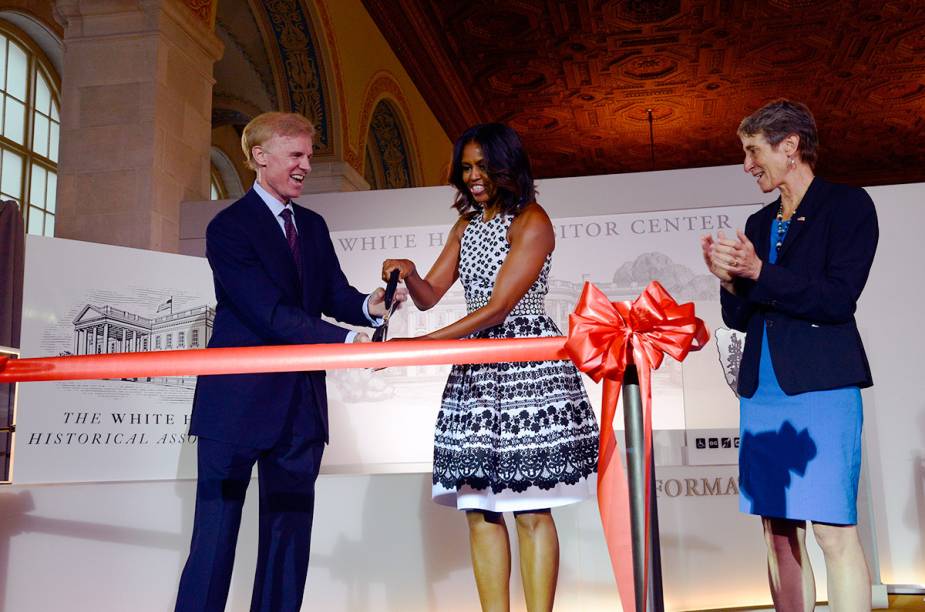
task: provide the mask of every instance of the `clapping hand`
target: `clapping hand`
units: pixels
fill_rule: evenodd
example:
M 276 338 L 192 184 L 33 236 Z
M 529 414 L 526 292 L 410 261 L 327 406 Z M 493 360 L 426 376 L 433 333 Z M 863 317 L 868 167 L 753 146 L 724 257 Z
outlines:
M 733 278 L 738 277 L 753 280 L 757 280 L 760 274 L 763 262 L 757 255 L 753 244 L 741 230 L 737 230 L 735 239 L 727 238 L 722 231 L 718 232 L 715 240 L 709 235 L 702 237 L 701 241 L 705 263 L 712 273 L 725 283 L 731 282 Z
M 713 249 L 715 244 L 715 240 L 711 234 L 707 234 L 701 237 L 701 242 L 703 258 L 708 270 L 722 282 L 732 282 L 732 276 L 727 270 L 719 266 L 713 257 Z M 723 232 L 718 232 L 718 238 L 723 238 Z

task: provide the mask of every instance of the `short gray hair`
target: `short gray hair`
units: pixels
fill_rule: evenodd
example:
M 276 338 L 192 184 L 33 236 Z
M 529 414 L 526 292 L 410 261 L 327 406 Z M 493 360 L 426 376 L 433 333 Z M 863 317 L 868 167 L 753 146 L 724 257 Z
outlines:
M 762 134 L 775 149 L 788 135 L 795 134 L 799 136 L 798 150 L 801 160 L 811 167 L 815 166 L 818 156 L 819 141 L 815 120 L 812 113 L 805 104 L 784 99 L 779 99 L 765 105 L 742 120 L 737 131 L 738 135 L 751 136 Z

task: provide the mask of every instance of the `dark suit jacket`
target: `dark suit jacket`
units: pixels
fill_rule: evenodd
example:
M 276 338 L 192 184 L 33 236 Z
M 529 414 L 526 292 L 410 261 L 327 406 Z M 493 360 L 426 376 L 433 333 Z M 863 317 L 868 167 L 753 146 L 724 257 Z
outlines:
M 788 394 L 856 385 L 863 388 L 873 385 L 870 369 L 854 317 L 857 301 L 866 282 L 878 242 L 878 223 L 873 201 L 863 189 L 831 183 L 817 177 L 813 181 L 793 217 L 776 264 L 767 263 L 771 242 L 771 225 L 778 211 L 779 199 L 749 217 L 745 230 L 763 264 L 758 281 L 738 279 L 734 283 L 735 295 L 721 289 L 722 315 L 728 326 L 747 333 L 738 379 L 738 390 L 741 396 L 752 397 L 757 387 L 763 327 L 766 328 L 772 362 L 781 388 Z
M 288 244 L 279 224 L 257 193 L 250 189 L 245 196 L 222 211 L 209 223 L 206 235 L 207 257 L 213 272 L 217 305 L 210 348 L 294 344 L 340 343 L 345 341 L 348 330 L 322 320 L 322 313 L 349 324 L 369 326 L 361 308 L 366 296 L 350 286 L 340 268 L 326 224 L 318 214 L 295 204 L 294 214 L 300 242 L 304 277 L 301 284 Z M 313 411 L 320 418 L 323 439 L 327 441 L 327 403 L 324 372 L 199 376 L 190 426 L 190 434 L 253 448 L 269 448 L 278 439 L 287 421 L 295 397 L 299 398 L 298 410 Z

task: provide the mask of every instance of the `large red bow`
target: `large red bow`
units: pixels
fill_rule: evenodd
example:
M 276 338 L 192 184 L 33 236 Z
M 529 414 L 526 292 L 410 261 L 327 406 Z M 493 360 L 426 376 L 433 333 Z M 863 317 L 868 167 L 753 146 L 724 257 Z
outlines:
M 586 283 L 574 313 L 570 314 L 570 328 L 565 350 L 578 368 L 597 382 L 604 378 L 598 472 L 598 503 L 613 570 L 624 611 L 637 610 L 636 601 L 639 597 L 645 610 L 646 593 L 635 593 L 632 559 L 632 544 L 629 511 L 629 494 L 626 476 L 616 450 L 613 423 L 624 372 L 629 364 L 636 364 L 643 399 L 646 503 L 645 518 L 646 534 L 649 533 L 650 468 L 652 443 L 651 410 L 651 370 L 659 368 L 666 353 L 681 362 L 690 351 L 702 349 L 710 336 L 703 321 L 695 317 L 693 303 L 678 305 L 658 281 L 653 281 L 634 302 L 611 302 L 606 295 L 590 283 Z M 647 537 L 645 556 L 647 569 L 649 554 Z M 647 574 L 642 584 L 649 584 Z

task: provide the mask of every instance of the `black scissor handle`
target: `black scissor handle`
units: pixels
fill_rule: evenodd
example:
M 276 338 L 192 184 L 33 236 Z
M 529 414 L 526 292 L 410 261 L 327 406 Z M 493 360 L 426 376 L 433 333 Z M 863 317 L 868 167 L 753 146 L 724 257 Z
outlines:
M 387 310 L 391 309 L 399 278 L 399 270 L 396 268 L 391 271 L 385 290 L 384 299 L 384 304 Z
M 386 313 L 383 324 L 375 329 L 372 338 L 372 342 L 383 342 L 387 340 L 387 335 L 389 318 L 394 308 L 393 300 L 399 279 L 399 273 L 398 269 L 393 269 L 390 274 L 385 290 L 384 299 L 384 304 L 386 309 Z

